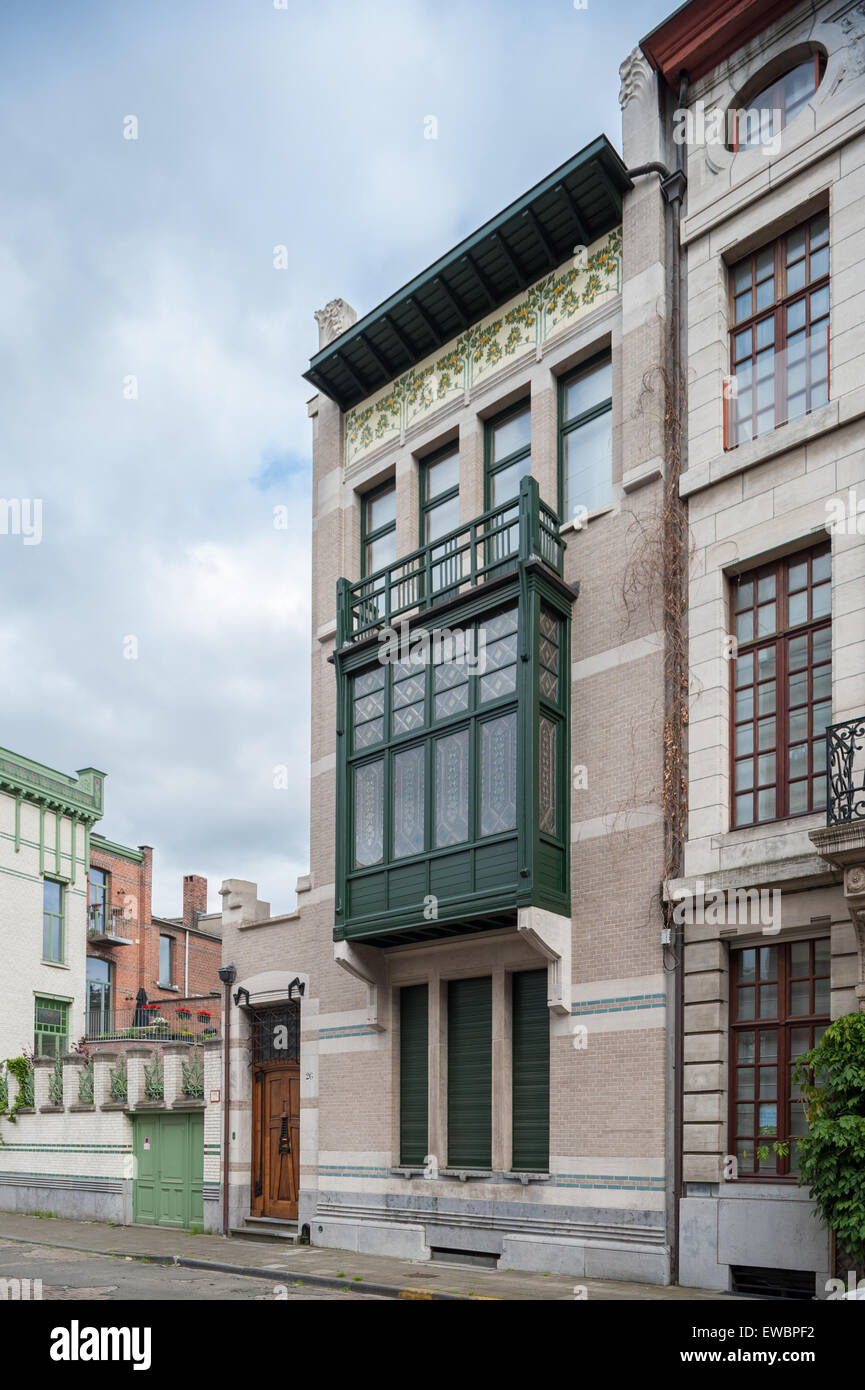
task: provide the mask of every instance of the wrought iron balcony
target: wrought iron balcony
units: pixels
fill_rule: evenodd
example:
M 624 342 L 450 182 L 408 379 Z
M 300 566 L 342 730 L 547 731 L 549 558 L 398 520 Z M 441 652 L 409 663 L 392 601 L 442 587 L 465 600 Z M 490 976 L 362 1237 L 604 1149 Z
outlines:
M 522 479 L 518 498 L 485 512 L 464 526 L 430 542 L 375 573 L 353 584 L 340 578 L 337 588 L 337 647 L 356 641 L 383 627 L 389 627 L 447 599 L 452 599 L 493 578 L 497 579 L 513 567 L 536 557 L 561 577 L 563 570 L 563 546 L 556 513 L 540 498 L 537 481 L 530 476 Z
M 88 1041 L 162 1041 L 199 1042 L 219 1034 L 219 999 L 211 1000 L 186 1001 L 160 1000 L 133 1007 L 113 1008 L 109 1003 L 100 1008 L 90 1008 L 86 1014 L 86 1037 Z
M 123 908 L 108 908 L 102 903 L 93 903 L 88 906 L 88 940 L 96 944 L 117 945 L 133 944 L 135 923 L 125 917 Z
M 858 718 L 833 724 L 827 728 L 827 825 L 837 825 L 865 819 L 865 715 Z

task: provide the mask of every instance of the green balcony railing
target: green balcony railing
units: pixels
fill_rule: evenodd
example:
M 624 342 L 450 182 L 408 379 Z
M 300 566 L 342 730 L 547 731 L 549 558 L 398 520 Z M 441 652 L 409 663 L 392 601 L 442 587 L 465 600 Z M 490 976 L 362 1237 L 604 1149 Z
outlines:
M 355 584 L 340 578 L 337 587 L 337 644 L 339 648 L 494 578 L 498 578 L 509 569 L 536 557 L 561 577 L 563 570 L 564 541 L 560 538 L 558 516 L 540 497 L 537 481 L 529 475 L 521 480 L 519 497 L 486 512 L 465 525 L 421 547 Z

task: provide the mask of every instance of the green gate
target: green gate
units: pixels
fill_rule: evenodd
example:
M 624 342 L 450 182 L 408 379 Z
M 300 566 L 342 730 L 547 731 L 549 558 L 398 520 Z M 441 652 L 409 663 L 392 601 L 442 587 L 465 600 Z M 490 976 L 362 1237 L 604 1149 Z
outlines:
M 203 1115 L 198 1113 L 134 1115 L 133 1151 L 135 1162 L 133 1185 L 133 1218 L 135 1222 L 184 1228 L 203 1224 Z

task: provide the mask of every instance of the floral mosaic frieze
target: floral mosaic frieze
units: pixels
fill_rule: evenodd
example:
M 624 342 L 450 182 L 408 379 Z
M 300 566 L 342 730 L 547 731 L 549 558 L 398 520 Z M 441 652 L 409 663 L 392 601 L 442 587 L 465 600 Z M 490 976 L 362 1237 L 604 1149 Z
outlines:
M 420 419 L 451 403 L 460 394 L 490 377 L 508 362 L 545 344 L 562 326 L 581 317 L 621 291 L 622 228 L 616 228 L 588 248 L 584 256 L 562 266 L 528 288 L 494 315 L 469 328 L 440 353 L 426 359 L 369 400 L 347 411 L 345 422 L 345 467 L 351 465 L 385 441 L 396 441 Z

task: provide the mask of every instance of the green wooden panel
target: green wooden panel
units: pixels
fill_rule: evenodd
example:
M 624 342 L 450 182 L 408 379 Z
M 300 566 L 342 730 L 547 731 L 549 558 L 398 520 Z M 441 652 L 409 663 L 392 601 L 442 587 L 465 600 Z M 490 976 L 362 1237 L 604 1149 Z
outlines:
M 390 871 L 388 895 L 390 909 L 408 906 L 415 906 L 422 902 L 427 890 L 427 865 L 425 861 Z
M 472 856 L 470 851 L 465 850 L 435 858 L 431 861 L 430 872 L 430 892 L 442 899 L 469 896 L 472 890 Z
M 403 987 L 400 992 L 400 1161 L 402 1165 L 418 1166 L 423 1164 L 428 1152 L 428 985 Z
M 159 1224 L 180 1227 L 185 1226 L 187 1167 L 188 1119 L 186 1114 L 161 1116 L 161 1125 L 159 1163 L 159 1199 L 160 1205 Z
M 448 1106 L 448 1167 L 491 1168 L 492 1060 L 492 984 L 490 976 L 450 981 L 448 985 L 448 1049 L 447 1072 Z
M 133 1221 L 156 1225 L 158 1221 L 158 1183 L 157 1179 L 158 1163 L 158 1116 L 150 1117 L 136 1117 L 133 1122 L 133 1144 L 134 1166 L 133 1195 Z
M 512 991 L 512 1086 L 513 1132 L 512 1169 L 521 1171 L 528 1170 L 547 1171 L 549 1164 L 549 1085 L 550 1029 L 547 1001 L 547 970 L 514 973 Z
M 481 846 L 476 850 L 475 887 L 478 892 L 500 891 L 509 886 L 516 890 L 518 879 L 518 841 L 516 835 L 512 839 Z

